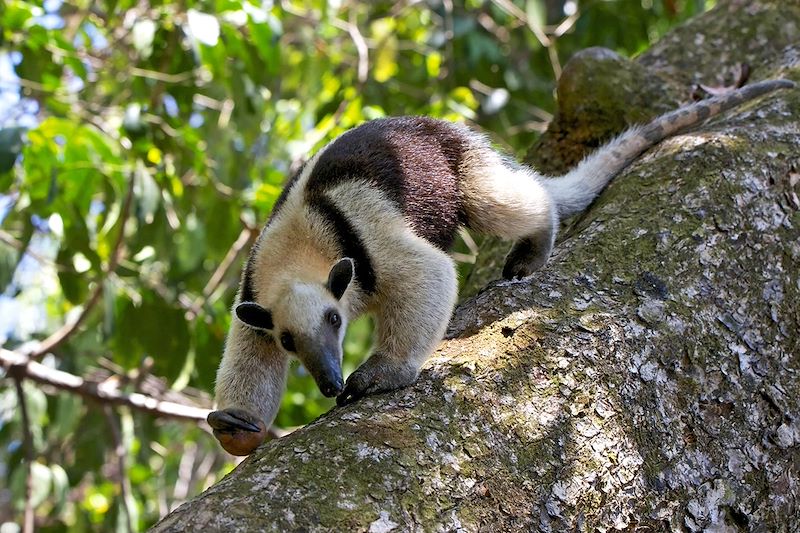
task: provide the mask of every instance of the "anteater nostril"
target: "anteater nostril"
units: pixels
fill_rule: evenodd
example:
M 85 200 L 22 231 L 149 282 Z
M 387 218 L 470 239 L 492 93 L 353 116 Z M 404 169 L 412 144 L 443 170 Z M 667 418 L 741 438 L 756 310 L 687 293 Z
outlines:
M 338 383 L 333 383 L 327 384 L 320 388 L 321 392 L 327 397 L 331 397 L 335 396 L 339 394 L 343 388 L 341 381 L 336 382 Z

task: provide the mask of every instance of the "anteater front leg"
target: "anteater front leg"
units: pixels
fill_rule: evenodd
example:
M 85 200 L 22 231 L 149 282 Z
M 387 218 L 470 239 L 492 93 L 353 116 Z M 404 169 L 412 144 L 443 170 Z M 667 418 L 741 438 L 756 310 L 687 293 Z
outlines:
M 289 359 L 280 352 L 271 338 L 248 328 L 238 321 L 234 321 L 217 375 L 215 387 L 217 410 L 210 413 L 207 420 L 224 449 L 234 455 L 248 455 L 265 440 L 269 428 L 278 410 L 285 386 Z
M 433 352 L 441 340 L 450 318 L 457 295 L 457 282 L 454 264 L 448 255 L 419 238 L 393 249 L 397 267 L 380 278 L 374 309 L 377 320 L 377 347 L 373 355 L 348 378 L 344 389 L 337 399 L 339 405 L 347 404 L 369 394 L 394 390 L 409 385 L 415 381 L 421 366 Z

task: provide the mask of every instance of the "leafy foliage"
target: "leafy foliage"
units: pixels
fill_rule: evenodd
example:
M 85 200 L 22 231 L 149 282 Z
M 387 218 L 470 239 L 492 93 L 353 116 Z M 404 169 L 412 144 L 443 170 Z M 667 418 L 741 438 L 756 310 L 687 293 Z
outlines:
M 554 81 L 562 61 L 581 48 L 602 44 L 628 54 L 640 51 L 671 25 L 709 6 L 700 0 L 543 1 L 478 0 L 413 2 L 291 1 L 254 3 L 236 0 L 143 3 L 126 0 L 68 3 L 7 0 L 0 14 L 0 333 L 6 349 L 37 352 L 30 341 L 46 339 L 65 324 L 80 323 L 41 357 L 46 366 L 91 379 L 123 393 L 139 392 L 208 406 L 243 257 L 273 205 L 285 178 L 319 147 L 352 126 L 383 115 L 424 114 L 471 122 L 512 153 L 522 154 L 549 119 Z M 88 402 L 69 392 L 23 383 L 33 463 L 26 468 L 25 426 L 12 377 L 7 374 L 0 392 L 0 474 L 7 479 L 0 489 L 0 521 L 21 521 L 28 476 L 37 525 L 47 530 L 137 530 L 146 527 L 187 498 L 210 485 L 233 465 L 206 431 L 194 424 Z M 294 368 L 276 425 L 288 427 L 304 424 L 332 406 L 300 366 Z M 370 347 L 371 321 L 365 318 L 351 325 L 346 341 L 346 372 L 352 371 Z

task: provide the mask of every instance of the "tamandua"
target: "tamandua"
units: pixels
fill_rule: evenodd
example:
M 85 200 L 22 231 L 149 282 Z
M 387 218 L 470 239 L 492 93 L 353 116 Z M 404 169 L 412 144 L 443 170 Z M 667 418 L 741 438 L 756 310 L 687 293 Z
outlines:
M 561 219 L 584 210 L 616 174 L 659 141 L 736 105 L 776 89 L 795 87 L 790 80 L 765 81 L 673 111 L 645 125 L 631 128 L 583 160 L 575 169 L 560 177 L 545 177 L 497 152 L 484 137 L 461 125 L 424 117 L 403 117 L 372 120 L 341 135 L 315 154 L 286 185 L 243 270 L 232 323 L 216 382 L 217 409 L 207 419 L 224 448 L 235 455 L 247 455 L 261 443 L 277 412 L 284 389 L 290 356 L 298 357 L 316 381 L 323 394 L 344 405 L 368 394 L 401 388 L 414 382 L 421 366 L 441 340 L 457 299 L 457 278 L 453 260 L 446 254 L 460 226 L 515 241 L 502 272 L 507 279 L 529 276 L 548 260 Z M 377 322 L 377 344 L 374 353 L 343 383 L 341 368 L 343 338 L 348 321 L 364 312 L 373 312 Z

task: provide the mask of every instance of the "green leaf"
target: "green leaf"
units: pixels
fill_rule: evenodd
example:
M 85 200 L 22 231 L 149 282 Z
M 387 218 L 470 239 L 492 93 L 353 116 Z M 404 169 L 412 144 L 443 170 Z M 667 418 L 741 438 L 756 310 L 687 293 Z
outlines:
M 33 16 L 32 10 L 34 9 L 34 4 L 32 3 L 10 1 L 5 3 L 4 8 L 4 12 L 0 18 L 2 22 L 3 30 L 12 34 L 17 31 L 25 31 L 27 28 L 27 23 Z
M 224 343 L 230 317 L 224 316 L 219 320 L 209 323 L 196 319 L 192 332 L 192 336 L 195 352 L 195 374 L 194 385 L 206 390 L 213 390 L 217 370 L 224 347 Z
M 51 470 L 47 466 L 36 461 L 34 461 L 31 466 L 32 487 L 31 502 L 34 508 L 38 507 L 49 498 L 52 488 L 52 481 L 53 475 Z M 26 489 L 27 469 L 25 465 L 21 465 L 12 473 L 11 486 L 14 493 L 23 495 L 23 499 L 17 500 L 17 506 L 20 510 L 24 504 Z
M 22 150 L 22 134 L 25 128 L 17 127 L 13 127 L 0 130 L 0 175 L 7 173 L 12 169 L 15 162 Z M 0 189 L 5 189 L 4 184 L 0 183 Z
M 65 470 L 59 465 L 53 463 L 50 467 L 51 472 L 52 494 L 50 503 L 54 506 L 54 514 L 59 515 L 63 510 L 66 504 L 70 486 L 69 482 L 69 478 Z
M 115 361 L 129 368 L 137 367 L 144 356 L 152 356 L 155 362 L 153 373 L 174 380 L 179 374 L 185 362 L 190 346 L 189 327 L 183 310 L 168 303 L 160 295 L 145 289 L 141 294 L 142 301 L 138 304 L 126 298 L 121 298 L 116 318 L 113 339 Z
M 4 292 L 6 287 L 12 280 L 19 256 L 18 252 L 15 248 L 0 240 L 0 293 Z
M 81 398 L 72 394 L 60 394 L 57 398 L 55 407 L 56 411 L 53 417 L 48 437 L 50 441 L 55 443 L 65 440 L 76 433 L 79 420 L 84 416 L 85 412 Z

